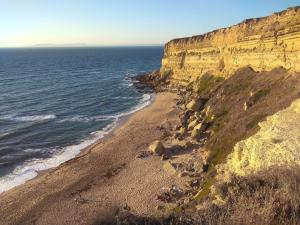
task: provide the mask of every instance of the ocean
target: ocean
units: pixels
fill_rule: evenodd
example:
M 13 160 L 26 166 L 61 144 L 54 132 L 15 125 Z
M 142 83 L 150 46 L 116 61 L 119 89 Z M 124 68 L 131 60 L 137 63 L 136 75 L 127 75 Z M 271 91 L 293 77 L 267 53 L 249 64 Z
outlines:
M 163 52 L 163 47 L 100 47 L 98 48 L 46 48 L 0 49 L 0 193 L 21 184 L 37 175 L 39 171 L 55 167 L 79 154 L 81 150 L 102 138 L 116 127 L 121 118 L 139 110 L 151 103 L 152 93 L 145 91 L 137 90 L 132 83 L 131 77 L 141 73 L 151 71 L 159 68 Z

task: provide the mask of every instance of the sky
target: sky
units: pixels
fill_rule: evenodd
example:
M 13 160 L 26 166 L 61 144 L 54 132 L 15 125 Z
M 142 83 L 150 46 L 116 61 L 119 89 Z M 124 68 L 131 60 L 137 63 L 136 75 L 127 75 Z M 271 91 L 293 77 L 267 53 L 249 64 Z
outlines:
M 0 47 L 26 47 L 49 44 L 58 45 L 73 45 L 82 44 L 90 46 L 149 45 L 161 45 L 172 39 L 205 33 L 216 29 L 236 24 L 247 18 L 266 16 L 289 7 L 300 5 L 300 0 L 194 0 L 0 0 Z

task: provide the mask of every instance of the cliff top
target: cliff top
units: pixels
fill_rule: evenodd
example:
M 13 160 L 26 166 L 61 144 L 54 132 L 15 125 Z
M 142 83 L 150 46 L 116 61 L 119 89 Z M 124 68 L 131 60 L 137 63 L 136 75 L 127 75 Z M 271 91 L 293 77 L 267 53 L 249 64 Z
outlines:
M 239 23 L 235 25 L 223 28 L 217 29 L 214 30 L 200 35 L 195 35 L 190 37 L 186 37 L 178 38 L 173 39 L 166 44 L 167 45 L 170 43 L 186 42 L 191 41 L 200 41 L 214 35 L 219 32 L 225 32 L 233 28 L 238 27 L 250 26 L 259 22 L 264 21 L 272 20 L 276 21 L 280 18 L 277 17 L 281 17 L 289 15 L 289 14 L 294 15 L 299 14 L 299 19 L 300 17 L 300 6 L 294 6 L 296 7 L 291 7 L 279 12 L 276 12 L 271 15 L 262 17 L 246 19 Z M 295 23 L 298 21 L 290 21 Z

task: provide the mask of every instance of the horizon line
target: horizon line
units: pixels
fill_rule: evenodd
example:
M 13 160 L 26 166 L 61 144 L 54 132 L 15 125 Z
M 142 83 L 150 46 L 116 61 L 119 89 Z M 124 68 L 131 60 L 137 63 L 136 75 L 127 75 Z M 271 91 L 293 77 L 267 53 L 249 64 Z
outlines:
M 6 49 L 25 48 L 84 48 L 103 47 L 156 47 L 160 46 L 162 47 L 166 44 L 141 44 L 123 45 L 92 45 L 80 44 L 82 45 L 62 44 L 63 45 L 57 44 L 36 44 L 38 45 L 24 46 L 0 46 L 0 49 Z

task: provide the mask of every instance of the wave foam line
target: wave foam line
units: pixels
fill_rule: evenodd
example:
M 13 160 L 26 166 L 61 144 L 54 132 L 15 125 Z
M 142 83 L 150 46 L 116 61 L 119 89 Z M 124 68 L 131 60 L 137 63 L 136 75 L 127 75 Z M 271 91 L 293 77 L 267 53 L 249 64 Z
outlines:
M 0 178 L 0 193 L 4 192 L 12 188 L 25 183 L 27 181 L 37 176 L 39 171 L 40 171 L 56 167 L 65 162 L 75 157 L 81 152 L 81 150 L 88 147 L 112 131 L 117 125 L 118 120 L 122 117 L 129 115 L 140 110 L 145 107 L 151 103 L 152 95 L 150 94 L 144 94 L 139 104 L 130 110 L 126 112 L 121 113 L 114 116 L 110 116 L 110 118 L 114 118 L 113 122 L 100 131 L 93 132 L 89 138 L 76 145 L 71 145 L 59 150 L 57 150 L 57 154 L 54 154 L 53 157 L 46 159 L 34 159 L 25 162 L 14 169 L 11 173 Z M 29 150 L 32 151 L 32 149 Z
M 1 115 L 0 120 L 19 121 L 27 122 L 32 121 L 40 121 L 54 119 L 56 118 L 56 115 L 54 114 L 51 114 L 47 115 L 41 115 L 25 116 L 16 116 L 12 115 L 2 116 Z
M 27 161 L 22 164 L 18 166 L 9 174 L 5 176 L 0 178 L 0 193 L 4 192 L 12 188 L 25 183 L 27 181 L 37 176 L 39 171 L 45 170 L 56 167 L 65 162 L 73 158 L 81 152 L 81 150 L 93 144 L 98 140 L 102 138 L 112 130 L 113 130 L 116 124 L 113 123 L 104 128 L 102 131 L 93 132 L 89 138 L 76 145 L 71 145 L 56 151 L 58 152 L 50 158 L 46 159 L 34 159 Z

